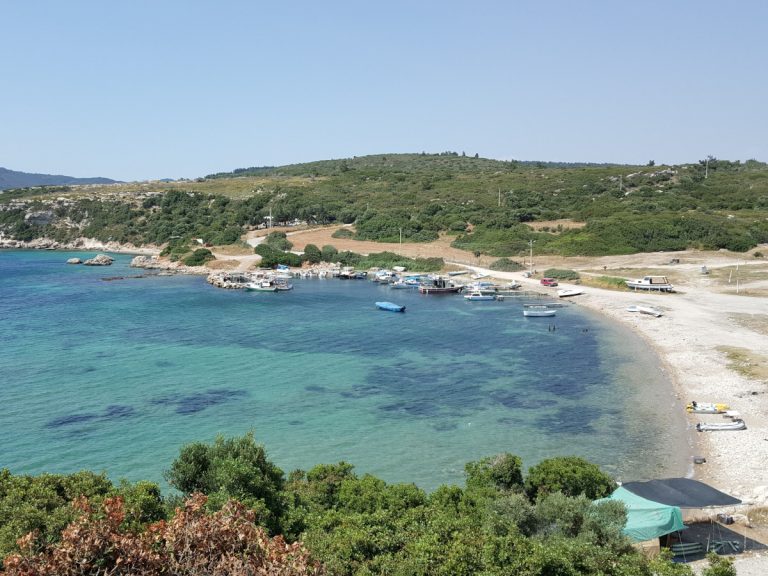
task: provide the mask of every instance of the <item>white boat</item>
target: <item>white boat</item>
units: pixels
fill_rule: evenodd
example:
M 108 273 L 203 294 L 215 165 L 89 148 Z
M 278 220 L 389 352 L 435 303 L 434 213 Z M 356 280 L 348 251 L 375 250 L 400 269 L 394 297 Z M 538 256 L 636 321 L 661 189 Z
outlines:
M 662 311 L 656 308 L 647 306 L 640 306 L 634 305 L 627 307 L 627 312 L 638 312 L 642 314 L 650 315 L 656 317 L 660 317 L 663 315 Z
M 723 431 L 742 430 L 746 429 L 746 423 L 742 420 L 738 419 L 728 423 L 698 423 L 696 426 L 697 431 Z
M 729 409 L 729 405 L 722 403 L 705 403 L 693 401 L 686 405 L 686 410 L 691 413 L 700 413 L 717 414 L 726 413 Z
M 276 292 L 278 289 L 272 281 L 268 280 L 263 280 L 256 282 L 250 282 L 244 285 L 247 291 Z
M 558 297 L 562 298 L 574 296 L 583 294 L 583 290 L 579 288 L 573 288 L 571 289 L 560 289 L 557 291 Z
M 659 291 L 664 292 L 674 292 L 674 287 L 670 284 L 665 276 L 646 276 L 641 279 L 629 280 L 625 282 L 630 289 L 639 290 Z
M 485 294 L 479 290 L 474 290 L 464 295 L 464 299 L 472 301 L 492 301 L 496 299 L 496 296 L 491 294 Z
M 523 315 L 526 317 L 548 317 L 555 316 L 556 310 L 548 307 L 544 305 L 525 305 L 523 311 Z

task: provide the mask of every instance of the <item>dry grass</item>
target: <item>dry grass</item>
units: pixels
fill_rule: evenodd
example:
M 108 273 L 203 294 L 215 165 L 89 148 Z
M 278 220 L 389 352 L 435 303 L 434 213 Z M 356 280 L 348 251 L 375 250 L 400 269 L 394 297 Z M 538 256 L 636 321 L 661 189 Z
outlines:
M 762 355 L 751 351 L 745 348 L 726 346 L 721 346 L 716 349 L 725 354 L 729 362 L 728 368 L 750 379 L 768 381 L 768 357 Z

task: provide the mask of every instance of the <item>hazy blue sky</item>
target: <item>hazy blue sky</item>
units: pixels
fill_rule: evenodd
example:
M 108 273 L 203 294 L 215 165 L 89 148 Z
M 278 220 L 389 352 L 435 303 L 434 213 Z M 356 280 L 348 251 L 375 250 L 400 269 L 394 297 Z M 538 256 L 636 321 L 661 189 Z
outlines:
M 685 0 L 366 1 L 104 0 L 0 0 L 0 166 L 22 171 L 110 177 L 123 180 L 192 177 L 249 166 L 274 165 L 378 153 L 454 151 L 500 159 L 644 163 L 689 163 L 710 155 L 730 160 L 768 159 L 768 3 L 764 0 L 721 2 Z

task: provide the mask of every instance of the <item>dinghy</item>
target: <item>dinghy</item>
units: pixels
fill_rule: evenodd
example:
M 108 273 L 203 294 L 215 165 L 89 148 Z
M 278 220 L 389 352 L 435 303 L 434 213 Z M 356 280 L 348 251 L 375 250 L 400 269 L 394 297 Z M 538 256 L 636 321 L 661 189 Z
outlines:
M 396 312 L 404 312 L 406 308 L 404 305 L 399 305 L 389 302 L 376 302 L 375 304 L 379 309 L 387 311 Z
M 720 403 L 704 403 L 693 401 L 686 405 L 686 410 L 690 413 L 699 413 L 718 414 L 725 413 L 729 408 L 728 404 Z
M 733 422 L 725 423 L 698 423 L 696 426 L 697 431 L 721 431 L 742 430 L 746 429 L 746 423 L 742 420 L 734 420 Z

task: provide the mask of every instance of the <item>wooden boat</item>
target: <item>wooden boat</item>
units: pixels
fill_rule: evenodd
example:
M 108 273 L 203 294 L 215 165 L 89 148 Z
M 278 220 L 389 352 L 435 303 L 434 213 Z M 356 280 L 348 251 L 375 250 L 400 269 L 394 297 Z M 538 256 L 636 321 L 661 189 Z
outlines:
M 548 317 L 555 316 L 556 310 L 548 307 L 544 305 L 525 305 L 523 311 L 523 315 L 526 317 Z
M 579 288 L 574 288 L 570 289 L 559 289 L 557 292 L 559 298 L 564 298 L 583 294 L 583 290 Z
M 646 276 L 641 279 L 629 280 L 625 282 L 630 289 L 639 290 L 644 290 L 666 292 L 674 292 L 674 287 L 670 284 L 665 276 Z
M 496 300 L 496 296 L 491 294 L 486 294 L 479 290 L 474 290 L 464 295 L 464 299 L 471 301 L 491 301 Z
M 686 410 L 690 413 L 698 413 L 719 414 L 724 413 L 729 410 L 729 405 L 722 403 L 704 403 L 693 401 L 686 405 Z
M 741 419 L 726 423 L 698 423 L 696 426 L 697 431 L 733 431 L 746 429 L 746 423 Z
M 389 302 L 376 302 L 375 304 L 379 309 L 387 311 L 396 312 L 404 312 L 406 308 L 404 305 L 399 305 Z

